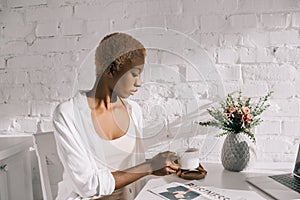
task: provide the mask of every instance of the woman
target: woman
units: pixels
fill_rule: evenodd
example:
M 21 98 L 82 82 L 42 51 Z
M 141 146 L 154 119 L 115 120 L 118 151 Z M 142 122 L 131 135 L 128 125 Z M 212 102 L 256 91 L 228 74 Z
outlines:
M 63 181 L 59 183 L 59 187 L 57 199 L 61 200 L 68 199 L 133 199 L 139 189 L 136 181 L 143 177 L 150 174 L 159 175 L 166 175 L 171 173 L 175 173 L 178 167 L 173 161 L 177 159 L 174 153 L 170 152 L 161 153 L 149 160 L 145 161 L 142 140 L 142 116 L 140 108 L 135 102 L 125 99 L 136 92 L 141 85 L 140 77 L 143 70 L 146 53 L 144 46 L 138 41 L 127 34 L 121 33 L 113 33 L 103 38 L 96 50 L 95 56 L 95 60 L 97 79 L 92 90 L 85 92 L 79 92 L 71 99 L 59 105 L 54 112 L 53 121 L 55 129 L 55 135 L 59 156 L 64 167 Z

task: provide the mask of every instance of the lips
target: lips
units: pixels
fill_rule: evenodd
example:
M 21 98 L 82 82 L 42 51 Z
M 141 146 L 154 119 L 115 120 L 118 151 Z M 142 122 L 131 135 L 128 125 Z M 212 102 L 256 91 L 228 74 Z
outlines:
M 137 93 L 137 90 L 131 90 L 130 93 L 131 94 L 133 95 L 136 91 Z

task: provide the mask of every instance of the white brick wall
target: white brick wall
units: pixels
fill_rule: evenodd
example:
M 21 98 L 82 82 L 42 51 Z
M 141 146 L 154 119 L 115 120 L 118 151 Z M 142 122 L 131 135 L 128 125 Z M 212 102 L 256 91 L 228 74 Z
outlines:
M 297 30 L 282 30 L 278 31 L 274 31 L 270 32 L 270 41 L 271 45 L 283 46 L 284 45 L 290 45 L 294 46 L 295 45 L 299 45 L 300 43 L 299 34 Z
M 230 23 L 232 28 L 235 29 L 242 30 L 240 29 L 256 28 L 257 26 L 257 16 L 254 14 L 237 14 L 239 15 L 234 15 L 230 16 Z
M 299 12 L 295 12 L 293 15 L 292 20 L 292 27 L 294 27 L 299 28 L 300 26 L 300 13 Z
M 218 62 L 224 64 L 228 64 L 232 63 L 233 64 L 237 63 L 238 59 L 238 53 L 236 49 L 231 47 L 226 47 L 228 48 L 223 48 L 219 49 L 218 58 Z
M 272 13 L 270 14 L 262 14 L 261 17 L 261 23 L 262 27 L 269 29 L 276 29 L 285 28 L 288 24 L 288 19 L 290 19 L 289 14 L 285 13 Z
M 43 22 L 57 20 L 62 20 L 71 18 L 73 11 L 73 7 L 71 6 L 66 6 L 55 8 L 48 8 L 47 4 L 46 6 L 28 7 L 26 10 L 25 15 L 25 19 L 27 23 L 30 22 Z
M 56 21 L 48 21 L 50 22 L 39 23 L 37 24 L 36 31 L 36 36 L 39 37 L 47 37 L 56 36 L 58 32 L 58 22 Z
M 61 24 L 62 30 L 62 34 L 65 35 L 81 35 L 86 31 L 84 31 L 86 28 L 84 21 L 80 20 L 64 20 Z
M 0 69 L 5 69 L 6 65 L 6 59 L 4 57 L 0 57 Z
M 300 36 L 300 3 L 296 0 L 229 0 L 225 1 L 213 0 L 132 0 L 128 1 L 118 0 L 109 1 L 67 0 L 63 1 L 53 0 L 5 0 L 0 3 L 0 125 L 0 131 L 13 133 L 16 131 L 31 134 L 38 131 L 52 130 L 51 115 L 56 104 L 71 96 L 76 71 L 90 50 L 94 48 L 105 34 L 114 31 L 125 31 L 136 28 L 149 27 L 160 27 L 177 30 L 196 40 L 207 52 L 208 56 L 216 67 L 221 76 L 226 93 L 241 89 L 245 94 L 256 98 L 263 95 L 270 90 L 274 91 L 271 108 L 263 116 L 265 122 L 256 129 L 259 160 L 278 161 L 293 161 L 293 151 L 296 141 L 300 139 L 299 129 L 300 119 L 299 113 L 300 81 Z M 164 104 L 168 110 L 171 119 L 179 118 L 182 113 L 195 109 L 193 102 L 205 102 L 204 98 L 208 95 L 208 88 L 195 70 L 181 58 L 159 53 L 149 53 L 149 61 L 157 64 L 146 72 L 145 78 L 161 82 L 167 81 L 173 91 L 166 98 L 159 92 L 157 99 L 168 102 Z M 222 142 L 218 142 L 215 151 L 205 159 L 213 161 L 218 160 L 219 150 Z M 141 105 L 150 98 L 144 98 L 148 91 L 141 92 L 135 98 Z M 196 94 L 185 94 L 189 84 Z M 176 103 L 189 102 L 183 106 Z M 275 148 L 280 144 L 284 148 Z M 179 45 L 178 41 L 170 42 Z
M 29 0 L 25 1 L 19 0 L 9 0 L 8 2 L 8 6 L 12 8 L 20 8 L 26 6 L 32 6 L 37 5 L 35 6 L 41 5 L 45 5 L 47 4 L 47 0 Z
M 3 31 L 3 35 L 5 39 L 13 40 L 18 39 L 23 39 L 25 35 L 26 36 L 29 35 L 34 29 L 35 25 L 29 23 L 25 25 L 26 24 L 19 24 L 11 23 L 13 24 L 8 24 L 6 25 L 4 30 Z
M 229 23 L 229 22 L 226 16 L 224 15 L 201 15 L 200 19 L 200 23 L 201 31 L 205 33 L 210 32 L 220 32 L 228 29 Z

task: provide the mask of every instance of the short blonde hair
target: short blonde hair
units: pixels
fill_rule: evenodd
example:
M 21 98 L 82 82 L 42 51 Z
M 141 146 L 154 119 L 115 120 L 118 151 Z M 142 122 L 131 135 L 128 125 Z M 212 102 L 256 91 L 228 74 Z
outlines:
M 101 41 L 96 50 L 95 55 L 96 74 L 101 76 L 107 68 L 112 66 L 119 70 L 121 66 L 135 58 L 139 57 L 144 59 L 146 55 L 146 51 L 144 47 L 140 42 L 129 35 L 124 33 L 113 33 L 104 37 Z

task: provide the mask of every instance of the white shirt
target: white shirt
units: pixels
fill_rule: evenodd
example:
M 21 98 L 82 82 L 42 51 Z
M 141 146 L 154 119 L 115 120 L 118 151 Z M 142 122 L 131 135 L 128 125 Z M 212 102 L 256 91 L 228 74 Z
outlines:
M 132 166 L 129 165 L 133 152 L 134 154 L 135 148 L 136 138 L 129 136 L 129 134 L 126 134 L 114 140 L 108 140 L 104 142 L 105 155 L 107 163 L 107 167 L 112 171 L 124 170 L 127 169 Z M 134 125 L 130 119 L 130 122 L 129 127 L 127 132 L 134 132 Z
M 115 181 L 109 168 L 107 160 L 111 160 L 106 155 L 107 152 L 105 148 L 107 144 L 107 140 L 100 138 L 95 131 L 91 118 L 91 111 L 88 104 L 86 96 L 84 92 L 79 92 L 71 99 L 60 104 L 56 109 L 53 116 L 53 121 L 55 129 L 55 137 L 59 156 L 64 168 L 63 180 L 58 184 L 58 200 L 85 199 L 98 198 L 103 196 L 112 194 L 115 187 Z M 125 102 L 132 121 L 130 124 L 131 130 L 128 129 L 126 136 L 133 138 L 135 145 L 132 152 L 131 157 L 126 158 L 128 166 L 134 166 L 144 161 L 144 150 L 142 144 L 142 114 L 138 104 L 127 99 Z

